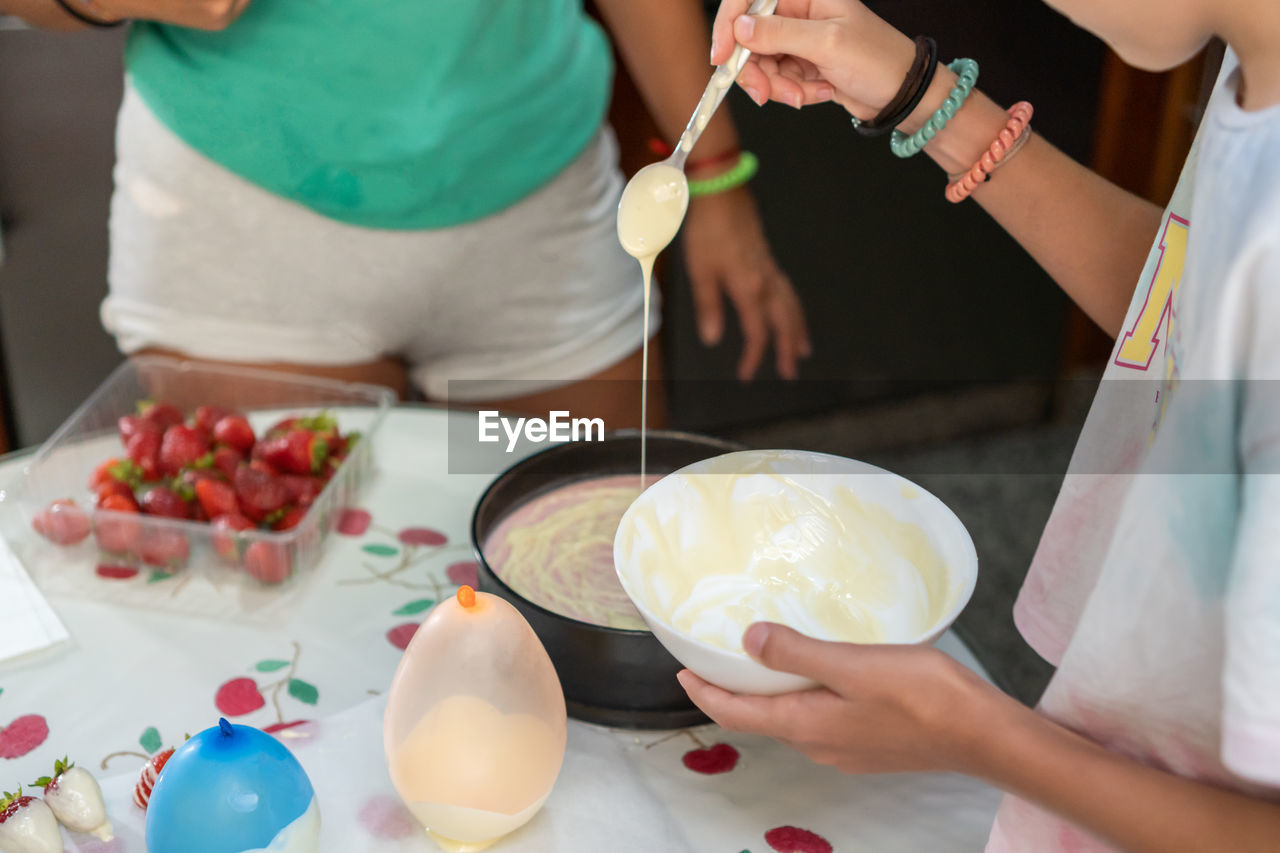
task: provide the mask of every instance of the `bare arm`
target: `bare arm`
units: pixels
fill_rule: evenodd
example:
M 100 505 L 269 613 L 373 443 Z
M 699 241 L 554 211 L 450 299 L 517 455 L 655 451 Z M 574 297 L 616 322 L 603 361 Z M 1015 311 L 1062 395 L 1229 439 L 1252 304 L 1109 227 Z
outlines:
M 1108 751 L 1001 695 L 1002 708 L 997 719 L 982 724 L 978 736 L 982 757 L 973 756 L 972 772 L 998 787 L 1039 804 L 1116 845 L 1120 849 L 1137 853 L 1177 853 L 1181 851 L 1228 850 L 1246 853 L 1274 850 L 1280 834 L 1280 805 L 1194 781 L 1139 764 Z
M 1133 853 L 1193 853 L 1206 850 L 1272 851 L 1280 834 L 1280 805 L 1157 770 L 1112 753 L 1008 697 L 935 648 L 903 646 L 865 646 L 817 641 L 780 626 L 758 624 L 748 629 L 743 645 L 769 668 L 806 675 L 824 685 L 820 689 L 771 697 L 735 695 L 713 686 L 686 671 L 679 677 L 694 702 L 726 728 L 776 737 L 817 761 L 850 772 L 953 771 L 976 777 L 1057 814 L 1121 849 Z
M 1112 336 L 1118 333 L 1137 279 L 1159 225 L 1161 212 L 1157 207 L 1125 191 L 1071 160 L 1037 135 L 972 196 L 1035 258 L 1081 308 Z M 717 52 L 713 60 L 726 59 L 736 39 L 756 52 L 738 80 L 760 102 L 769 97 L 796 106 L 833 99 L 864 119 L 875 115 L 893 97 L 912 62 L 913 43 L 855 0 L 780 0 L 776 16 L 756 19 L 740 18 L 750 0 L 724 0 L 715 24 Z M 1004 110 L 976 91 L 924 151 L 951 175 L 967 170 L 990 145 L 1007 120 Z M 937 109 L 954 85 L 955 75 L 940 66 L 924 100 L 899 129 L 913 133 Z
M 1050 275 L 1097 324 L 1113 337 L 1118 336 L 1136 283 L 1162 219 L 1162 209 L 1113 184 L 1065 155 L 1037 134 L 1007 164 L 975 191 L 972 196 Z M 924 150 L 948 175 L 967 171 L 988 148 L 1008 119 L 1005 111 L 980 92 L 975 92 L 953 119 Z M 954 85 L 955 76 L 941 67 L 921 107 L 902 125 L 903 132 L 913 132 L 929 118 Z
M 251 0 L 68 0 L 87 16 L 103 22 L 111 22 L 129 19 L 160 21 L 186 27 L 209 30 L 223 30 L 238 18 Z M 53 0 L 0 0 L 0 12 L 19 17 L 36 27 L 61 31 L 86 30 L 89 26 L 70 15 Z
M 711 69 L 708 58 L 710 35 L 700 4 L 694 0 L 597 0 L 597 5 L 648 108 L 667 142 L 673 144 L 678 139 L 710 77 Z M 690 160 L 714 156 L 737 147 L 738 139 L 727 110 L 721 110 L 712 118 Z
M 65 11 L 53 0 L 0 0 L 0 13 L 14 16 L 22 19 L 32 26 L 43 29 L 67 32 L 86 29 L 87 25 L 79 21 Z

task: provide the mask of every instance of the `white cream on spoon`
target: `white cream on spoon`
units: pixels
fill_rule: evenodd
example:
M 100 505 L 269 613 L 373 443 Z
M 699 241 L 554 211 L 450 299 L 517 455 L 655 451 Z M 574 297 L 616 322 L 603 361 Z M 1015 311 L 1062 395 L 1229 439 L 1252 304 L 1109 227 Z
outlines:
M 642 355 L 641 467 L 641 481 L 643 485 L 646 465 L 647 390 L 649 327 L 652 270 L 657 254 L 667 247 L 679 229 L 688 207 L 689 187 L 683 170 L 687 157 L 745 64 L 751 52 L 741 45 L 737 45 L 728 61 L 716 69 L 672 154 L 665 160 L 645 166 L 636 173 L 624 189 L 619 205 L 618 220 L 618 235 L 624 250 L 640 262 L 644 281 L 644 309 Z M 755 0 L 746 14 L 759 16 L 773 14 L 778 0 Z

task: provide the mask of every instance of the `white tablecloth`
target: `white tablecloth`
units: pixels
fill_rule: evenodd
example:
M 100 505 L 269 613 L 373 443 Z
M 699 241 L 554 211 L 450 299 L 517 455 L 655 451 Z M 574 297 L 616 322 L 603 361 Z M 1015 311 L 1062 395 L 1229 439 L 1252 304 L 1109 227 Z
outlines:
M 308 769 L 324 816 L 323 851 L 428 851 L 434 848 L 395 799 L 380 748 L 383 694 L 406 642 L 428 607 L 476 574 L 466 537 L 472 509 L 489 476 L 449 474 L 446 437 L 451 415 L 431 409 L 398 409 L 388 418 L 375 441 L 376 471 L 343 535 L 332 535 L 323 560 L 281 622 L 270 625 L 200 618 L 161 609 L 153 602 L 166 581 L 100 579 L 86 565 L 84 594 L 51 596 L 51 603 L 71 633 L 71 641 L 15 664 L 0 664 L 0 789 L 10 790 L 52 770 L 53 759 L 68 755 L 100 777 L 119 836 L 109 844 L 68 836 L 69 850 L 97 853 L 142 853 L 142 812 L 129 803 L 134 781 L 147 755 L 227 716 L 236 722 L 274 729 Z M 612 731 L 571 721 L 567 761 L 554 793 L 534 822 L 493 847 L 494 851 L 675 851 L 768 853 L 767 831 L 789 825 L 823 838 L 839 851 L 965 851 L 982 849 L 999 794 L 981 783 L 941 773 L 854 778 L 820 767 L 767 740 L 724 733 L 713 726 L 673 733 Z M 684 766 L 685 753 L 720 742 L 734 746 L 741 758 L 730 772 L 704 776 Z M 32 534 L 15 521 L 13 507 L 0 503 L 0 528 L 24 560 L 37 558 Z M 938 644 L 964 664 L 982 670 L 953 634 Z M 144 608 L 118 604 L 123 584 L 133 584 Z M 12 478 L 23 462 L 17 458 L 0 467 L 0 483 Z

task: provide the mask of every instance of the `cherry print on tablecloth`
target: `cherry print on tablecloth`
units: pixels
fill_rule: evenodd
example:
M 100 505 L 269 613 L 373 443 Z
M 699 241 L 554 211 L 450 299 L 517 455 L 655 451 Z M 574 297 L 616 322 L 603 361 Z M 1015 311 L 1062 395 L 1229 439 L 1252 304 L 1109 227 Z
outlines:
M 646 750 L 680 737 L 687 737 L 694 743 L 696 748 L 685 752 L 680 759 L 688 770 L 705 775 L 719 775 L 734 770 L 740 758 L 740 752 L 731 745 L 723 742 L 708 744 L 690 730 L 684 729 L 669 733 L 663 737 L 646 745 Z
M 833 846 L 824 838 L 808 830 L 792 826 L 784 826 L 771 829 L 765 833 L 765 840 L 773 850 L 779 853 L 833 853 Z
M 418 525 L 411 525 L 394 530 L 371 521 L 367 524 L 349 526 L 353 530 L 360 529 L 373 535 L 359 547 L 363 553 L 380 560 L 398 558 L 393 564 L 360 563 L 365 575 L 338 580 L 339 585 L 358 585 L 384 583 L 410 589 L 431 591 L 437 600 L 446 594 L 445 585 L 429 564 L 442 555 L 467 550 L 467 546 L 460 543 L 450 544 L 446 534 L 434 528 Z M 420 566 L 428 568 L 425 577 L 413 578 L 408 572 Z
M 110 584 L 121 584 L 134 581 L 143 576 L 143 570 L 136 566 L 123 563 L 102 562 L 95 566 L 95 575 L 100 579 Z M 145 585 L 151 585 L 161 583 L 177 577 L 179 573 L 168 572 L 157 569 L 147 569 L 145 576 Z M 191 573 L 183 572 L 181 580 L 170 587 L 170 595 L 177 595 L 191 578 Z
M 397 540 L 406 545 L 439 547 L 446 544 L 448 540 L 444 534 L 434 529 L 422 527 L 410 527 L 400 530 L 397 534 Z
M 45 742 L 49 734 L 48 724 L 43 716 L 36 714 L 26 714 L 15 719 L 6 726 L 0 726 L 0 759 L 15 759 L 27 755 Z
M 252 667 L 256 672 L 266 674 L 282 672 L 281 676 L 269 683 L 260 685 L 255 679 L 243 676 L 233 678 L 222 684 L 215 695 L 215 705 L 224 716 L 244 716 L 260 709 L 266 705 L 266 695 L 270 696 L 276 720 L 262 729 L 270 733 L 281 731 L 303 724 L 305 719 L 285 719 L 280 700 L 282 691 L 295 700 L 309 706 L 316 706 L 320 693 L 314 685 L 296 676 L 301 647 L 294 641 L 292 658 L 288 660 L 270 658 L 259 661 Z
M 383 840 L 393 840 L 409 838 L 418 835 L 421 831 L 418 824 L 399 799 L 388 795 L 376 795 L 364 801 L 357 814 L 357 819 L 364 830 L 372 837 Z
M 459 586 L 466 585 L 475 588 L 479 588 L 478 564 L 474 561 L 463 561 L 450 564 L 446 570 L 446 574 L 451 583 Z
M 371 514 L 365 510 L 356 508 L 345 508 L 340 513 L 334 528 L 336 532 L 342 535 L 355 537 L 364 535 L 373 520 Z
M 396 626 L 389 630 L 386 635 L 389 642 L 395 647 L 402 651 L 406 649 L 409 643 L 419 627 L 419 623 L 413 622 L 408 622 Z
M 110 762 L 116 758 L 127 756 L 141 759 L 144 763 L 150 760 L 152 756 L 164 746 L 164 741 L 158 729 L 153 726 L 148 726 L 142 733 L 138 739 L 138 743 L 145 752 L 133 750 L 122 750 L 111 753 L 104 757 L 100 763 L 100 770 L 108 770 Z
M 229 717 L 237 717 L 249 714 L 265 706 L 265 700 L 256 681 L 247 677 L 238 677 L 221 684 L 215 696 L 215 705 L 222 714 Z
M 140 574 L 139 570 L 135 567 L 126 565 L 101 563 L 96 566 L 95 572 L 98 577 L 108 580 L 131 580 Z
M 682 755 L 682 761 L 686 768 L 695 772 L 707 775 L 714 775 L 732 771 L 736 766 L 740 756 L 737 749 L 727 743 L 718 743 L 709 747 L 692 750 Z

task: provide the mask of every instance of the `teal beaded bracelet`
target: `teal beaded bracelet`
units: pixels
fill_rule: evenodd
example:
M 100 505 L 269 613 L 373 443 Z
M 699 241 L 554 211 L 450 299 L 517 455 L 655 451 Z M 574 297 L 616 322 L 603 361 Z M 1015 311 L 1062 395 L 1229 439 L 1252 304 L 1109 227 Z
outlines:
M 910 136 L 896 129 L 891 136 L 890 147 L 894 154 L 901 158 L 911 157 L 924 148 L 959 110 L 973 89 L 978 77 L 979 67 L 977 61 L 963 57 L 949 64 L 948 69 L 959 76 L 956 84 L 945 101 L 925 123 L 920 129 Z

